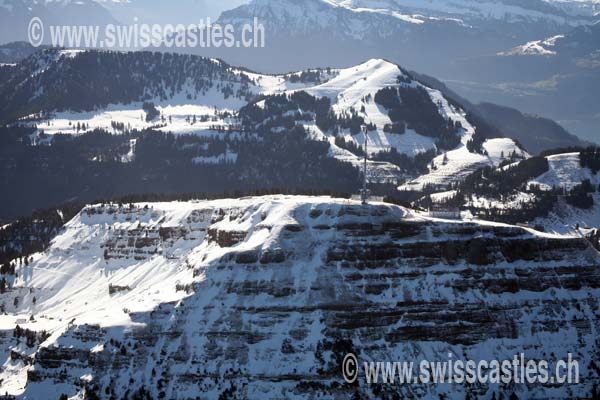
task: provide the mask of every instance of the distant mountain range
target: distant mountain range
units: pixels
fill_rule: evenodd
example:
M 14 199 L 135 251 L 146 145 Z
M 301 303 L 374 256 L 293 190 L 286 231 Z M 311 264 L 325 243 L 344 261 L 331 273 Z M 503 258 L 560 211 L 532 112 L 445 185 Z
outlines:
M 238 54 L 246 59 L 245 65 L 264 71 L 278 72 L 317 66 L 353 64 L 366 57 L 383 56 L 412 68 L 439 76 L 445 69 L 444 64 L 460 58 L 495 53 L 541 36 L 549 36 L 553 33 L 569 31 L 574 27 L 592 23 L 597 20 L 600 4 L 593 2 L 550 2 L 531 0 L 519 2 L 503 1 L 394 1 L 254 0 L 248 4 L 223 13 L 218 21 L 223 24 L 230 23 L 238 27 L 257 18 L 267 27 L 269 43 L 265 52 L 254 52 L 223 51 L 234 63 L 242 60 L 233 58 Z M 276 51 L 290 53 L 285 59 L 268 57 Z M 302 49 L 306 52 L 295 52 L 290 49 Z
M 0 45 L 0 64 L 15 64 L 21 61 L 35 53 L 35 52 L 40 50 L 40 48 L 36 48 L 27 42 L 12 42 L 6 44 Z
M 569 130 L 590 141 L 599 142 L 598 128 L 600 121 L 600 22 L 592 25 L 581 26 L 562 34 L 530 41 L 497 53 L 458 61 L 454 63 L 452 69 L 441 77 L 452 77 L 446 82 L 449 86 L 473 100 L 505 104 L 527 112 L 545 116 L 554 119 Z
M 222 14 L 220 22 L 240 25 L 256 17 L 265 22 L 269 41 L 266 49 L 203 51 L 207 55 L 218 56 L 235 63 L 244 60 L 245 65 L 265 71 L 284 71 L 322 65 L 342 66 L 355 64 L 365 57 L 382 57 L 444 80 L 456 91 L 474 100 L 490 102 L 515 107 L 522 111 L 558 120 L 572 131 L 589 140 L 596 140 L 599 114 L 597 58 L 600 51 L 597 29 L 599 2 L 493 1 L 440 1 L 426 2 L 396 1 L 378 2 L 305 0 L 300 2 L 258 0 Z M 515 59 L 514 55 L 522 45 L 558 36 L 558 61 L 544 57 L 534 60 Z M 585 53 L 572 58 L 576 52 Z M 276 54 L 287 54 L 283 59 Z M 570 63 L 570 68 L 560 67 Z
M 2 159 L 6 190 L 20 190 L 31 195 L 16 199 L 3 209 L 6 218 L 72 199 L 90 200 L 134 193 L 165 192 L 215 192 L 283 187 L 350 192 L 358 190 L 365 138 L 360 125 L 367 125 L 369 141 L 369 177 L 379 193 L 396 195 L 400 185 L 403 193 L 444 190 L 458 183 L 479 168 L 498 165 L 506 159 L 522 159 L 548 148 L 583 144 L 551 121 L 525 116 L 517 111 L 490 105 L 473 105 L 435 79 L 409 72 L 393 63 L 376 58 L 349 68 L 314 69 L 279 75 L 258 74 L 214 59 L 170 53 L 45 50 L 34 54 L 15 65 L 0 67 L 0 114 L 5 127 Z M 105 179 L 116 174 L 122 180 Z M 157 140 L 162 135 L 170 139 Z

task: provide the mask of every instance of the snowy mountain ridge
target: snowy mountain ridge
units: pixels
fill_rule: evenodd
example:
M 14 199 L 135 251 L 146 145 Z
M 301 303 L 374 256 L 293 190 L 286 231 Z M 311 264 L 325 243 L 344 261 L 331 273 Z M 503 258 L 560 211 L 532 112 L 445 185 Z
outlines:
M 362 39 L 372 36 L 375 32 L 383 38 L 391 35 L 404 24 L 420 25 L 429 22 L 434 23 L 442 21 L 458 24 L 467 28 L 472 24 L 478 25 L 484 20 L 499 20 L 509 22 L 538 21 L 575 26 L 592 22 L 600 11 L 600 4 L 595 0 L 582 2 L 578 1 L 555 2 L 530 0 L 517 5 L 511 2 L 499 1 L 479 1 L 467 0 L 457 1 L 439 0 L 426 2 L 409 0 L 390 0 L 386 1 L 360 0 L 302 0 L 301 2 L 285 0 L 253 0 L 248 4 L 223 13 L 220 18 L 220 22 L 238 24 L 257 16 L 272 28 L 289 31 L 308 32 L 312 29 L 328 29 L 335 25 L 339 35 Z M 387 27 L 377 26 L 378 21 L 390 25 Z
M 451 352 L 458 358 L 512 358 L 515 352 L 524 351 L 528 358 L 564 357 L 568 351 L 579 355 L 583 383 L 576 386 L 520 386 L 511 390 L 485 385 L 469 389 L 462 385 L 417 386 L 419 399 L 442 395 L 458 399 L 470 392 L 489 396 L 496 391 L 552 398 L 588 395 L 595 377 L 589 362 L 599 354 L 596 342 L 600 257 L 583 239 L 569 238 L 502 224 L 437 220 L 397 206 L 379 203 L 364 207 L 357 202 L 321 197 L 272 196 L 228 200 L 88 206 L 68 224 L 46 252 L 34 255 L 28 264 L 21 266 L 0 299 L 9 314 L 1 316 L 0 347 L 6 358 L 0 371 L 3 391 L 31 399 L 88 394 L 123 396 L 147 391 L 154 397 L 195 398 L 198 392 L 213 398 L 227 391 L 246 398 L 305 398 L 313 395 L 344 399 L 358 390 L 362 396 L 373 396 L 371 387 L 346 387 L 339 372 L 339 361 L 348 350 L 368 359 L 437 357 Z

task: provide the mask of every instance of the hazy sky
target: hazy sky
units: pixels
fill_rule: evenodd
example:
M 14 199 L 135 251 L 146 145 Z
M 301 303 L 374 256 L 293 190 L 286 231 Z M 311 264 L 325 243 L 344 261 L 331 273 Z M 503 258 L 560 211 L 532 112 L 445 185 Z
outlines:
M 214 18 L 218 17 L 222 11 L 234 8 L 242 4 L 248 3 L 251 0 L 201 0 L 201 4 L 202 2 L 206 8 L 208 15 Z
M 112 14 L 121 22 L 128 23 L 135 17 L 146 23 L 158 23 L 187 24 L 196 23 L 209 17 L 214 21 L 217 19 L 221 12 L 249 2 L 251 0 L 179 0 L 175 1 L 169 0 L 130 0 L 126 5 L 109 0 L 104 3 L 110 9 Z
M 213 11 L 220 13 L 222 10 L 229 9 L 236 7 L 242 4 L 248 3 L 251 0 L 223 0 L 219 1 L 205 1 L 211 4 L 209 7 L 213 9 L 215 10 Z

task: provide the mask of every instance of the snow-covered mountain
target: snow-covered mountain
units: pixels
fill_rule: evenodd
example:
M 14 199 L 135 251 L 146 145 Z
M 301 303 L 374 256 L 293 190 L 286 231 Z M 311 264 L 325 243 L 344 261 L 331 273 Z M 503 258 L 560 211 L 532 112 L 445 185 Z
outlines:
M 266 27 L 269 51 L 255 51 L 255 57 L 248 51 L 231 50 L 213 51 L 234 63 L 240 61 L 242 57 L 252 57 L 244 64 L 260 70 L 277 71 L 327 65 L 341 65 L 355 63 L 361 58 L 377 56 L 387 58 L 411 68 L 439 76 L 443 70 L 431 65 L 431 60 L 448 62 L 459 58 L 485 55 L 510 43 L 520 44 L 514 39 L 535 38 L 536 34 L 566 31 L 575 26 L 586 25 L 598 20 L 600 4 L 595 1 L 564 1 L 558 2 L 531 0 L 517 2 L 500 0 L 479 1 L 469 0 L 456 1 L 440 0 L 430 1 L 394 0 L 381 1 L 365 0 L 254 0 L 247 4 L 223 13 L 219 19 L 220 23 L 240 27 L 256 18 Z M 295 51 L 286 52 L 291 58 L 275 60 L 267 55 L 284 50 L 286 42 L 289 49 L 312 49 L 302 53 L 303 59 L 294 55 Z M 343 54 L 349 48 L 353 49 L 352 54 Z M 396 48 L 388 45 L 395 42 Z M 328 57 L 325 47 L 331 52 Z
M 583 65 L 587 61 L 589 67 L 593 67 L 593 59 L 597 54 L 599 49 L 600 35 L 600 22 L 593 24 L 580 27 L 566 33 L 548 38 L 532 41 L 514 48 L 508 51 L 499 53 L 500 56 L 534 56 L 536 55 L 547 56 L 572 57 L 577 59 L 576 61 Z
M 484 166 L 500 164 L 501 153 L 510 154 L 514 152 L 522 157 L 527 157 L 527 153 L 510 138 L 484 138 L 480 153 L 469 147 L 469 143 L 473 141 L 478 128 L 469 119 L 466 112 L 456 104 L 452 104 L 440 91 L 428 87 L 412 79 L 410 75 L 394 64 L 380 59 L 374 59 L 351 68 L 331 71 L 334 77 L 313 87 L 306 87 L 301 90 L 319 98 L 329 98 L 334 112 L 338 115 L 350 114 L 354 111 L 366 124 L 374 126 L 368 133 L 368 151 L 371 156 L 386 152 L 392 151 L 396 154 L 411 157 L 433 152 L 429 166 L 416 180 L 407 183 L 402 190 L 422 190 L 426 185 L 445 186 L 460 181 L 471 172 Z M 456 131 L 457 141 L 451 140 L 451 144 L 444 144 L 443 140 L 433 128 L 417 128 L 423 121 L 408 123 L 407 128 L 400 133 L 388 128 L 397 122 L 392 115 L 396 110 L 386 108 L 378 99 L 378 95 L 385 88 L 398 88 L 407 90 L 399 97 L 406 103 L 412 101 L 410 94 L 423 90 L 427 102 L 419 106 L 426 107 L 428 103 L 436 108 L 435 113 L 441 116 L 443 121 L 461 127 Z M 340 159 L 349 161 L 358 166 L 362 161 L 361 157 L 336 145 L 336 138 L 352 143 L 358 147 L 364 147 L 365 135 L 348 129 L 339 130 L 333 133 L 325 131 L 315 122 L 303 124 L 314 136 L 327 138 L 331 143 L 333 154 Z M 394 169 L 393 165 L 373 165 L 374 179 L 388 179 L 405 180 L 407 174 L 400 169 L 394 174 L 388 174 Z M 378 169 L 382 169 L 381 174 L 377 174 Z M 419 110 L 410 110 L 415 113 Z
M 424 2 L 415 0 L 326 0 L 332 4 L 357 12 L 366 12 L 386 14 L 410 22 L 419 23 L 438 18 L 450 18 L 465 22 L 489 19 L 494 20 L 522 21 L 541 20 L 554 21 L 560 23 L 566 22 L 576 24 L 584 21 L 588 18 L 600 16 L 600 4 L 597 0 L 579 1 L 544 1 L 528 0 L 516 2 L 501 0 L 437 0 Z
M 528 157 L 527 153 L 511 139 L 489 130 L 456 102 L 447 99 L 442 93 L 419 82 L 397 65 L 381 59 L 373 59 L 350 68 L 313 70 L 281 75 L 263 75 L 230 66 L 219 61 L 192 56 L 168 54 L 49 51 L 35 56 L 14 67 L 14 73 L 0 88 L 10 100 L 1 107 L 3 114 L 34 126 L 46 136 L 59 133 L 79 134 L 97 129 L 113 132 L 117 123 L 131 130 L 153 129 L 159 132 L 211 138 L 221 130 L 233 129 L 230 138 L 238 137 L 238 129 L 263 136 L 288 131 L 294 126 L 306 130 L 313 141 L 326 142 L 332 158 L 360 169 L 365 136 L 360 129 L 361 123 L 368 126 L 368 151 L 371 158 L 370 176 L 373 182 L 391 185 L 405 185 L 402 190 L 420 190 L 427 186 L 445 187 L 461 181 L 477 168 L 499 165 L 502 153 Z M 229 150 L 214 157 L 194 156 L 195 162 L 236 162 L 238 151 Z M 139 118 L 146 113 L 144 102 L 153 104 L 160 119 Z M 301 93 L 325 104 L 319 110 L 301 100 Z M 34 143 L 47 143 L 47 139 L 34 135 Z M 290 104 L 278 109 L 283 95 Z M 136 71 L 144 72 L 144 79 L 138 79 Z M 104 87 L 102 93 L 96 92 L 95 87 Z M 165 80 L 167 70 L 171 78 Z
M 345 20 L 366 21 L 373 17 L 391 17 L 399 22 L 418 25 L 444 20 L 452 21 L 465 27 L 475 27 L 483 21 L 492 21 L 496 20 L 511 23 L 544 22 L 560 25 L 564 24 L 576 26 L 594 21 L 600 14 L 600 4 L 597 0 L 579 1 L 553 1 L 531 0 L 516 2 L 501 0 L 451 0 L 418 1 L 414 0 L 314 0 L 291 1 L 285 0 L 253 0 L 247 5 L 243 5 L 222 15 L 221 22 L 238 22 L 254 16 L 264 20 L 273 27 L 291 30 L 307 30 L 311 26 L 316 30 L 332 28 L 331 23 L 336 21 L 338 34 L 350 36 L 361 35 L 374 27 L 364 24 L 339 24 Z M 354 28 L 363 29 L 363 32 L 351 30 Z M 284 28 L 283 23 L 289 23 Z
M 450 86 L 472 100 L 492 102 L 499 104 L 508 104 L 524 112 L 551 117 L 568 130 L 586 140 L 598 143 L 597 128 L 598 124 L 600 77 L 600 22 L 536 38 L 502 50 L 496 54 L 465 60 L 456 64 L 451 73 L 454 77 Z
M 438 193 L 453 190 L 478 169 L 529 158 L 531 153 L 510 137 L 534 136 L 537 144 L 560 143 L 555 136 L 544 136 L 545 126 L 554 132 L 554 125 L 518 114 L 515 118 L 508 108 L 499 113 L 492 105 L 477 107 L 454 95 L 433 79 L 419 80 L 398 65 L 381 59 L 373 59 L 349 68 L 314 69 L 279 75 L 258 74 L 217 60 L 188 55 L 149 53 L 50 50 L 39 53 L 14 66 L 0 68 L 0 93 L 8 100 L 0 105 L 7 123 L 28 126 L 20 131 L 7 131 L 4 156 L 6 190 L 18 189 L 27 195 L 4 206 L 2 218 L 10 219 L 36 209 L 72 201 L 90 201 L 135 193 L 172 192 L 207 192 L 213 194 L 229 190 L 251 190 L 271 188 L 327 189 L 342 193 L 358 192 L 365 140 L 368 136 L 368 174 L 374 193 L 412 200 L 426 193 Z M 40 171 L 39 180 L 28 175 L 29 168 Z M 116 174 L 121 178 L 115 182 L 102 178 Z M 494 126 L 499 119 L 503 122 L 501 131 Z M 27 163 L 14 155 L 23 153 Z M 361 125 L 367 126 L 367 136 L 361 131 Z M 187 180 L 181 171 L 193 177 Z
M 521 398 L 589 398 L 599 374 L 593 365 L 598 356 L 597 321 L 600 280 L 600 255 L 582 238 L 552 235 L 502 224 L 437 220 L 401 207 L 378 203 L 366 207 L 351 201 L 328 198 L 274 196 L 228 200 L 120 205 L 102 204 L 88 206 L 67 224 L 48 249 L 19 264 L 0 297 L 6 314 L 0 317 L 0 342 L 2 391 L 30 399 L 82 396 L 158 398 L 234 397 L 241 398 L 336 398 L 406 395 L 422 398 L 508 397 L 514 392 Z M 347 352 L 355 352 L 360 360 L 413 360 L 446 361 L 449 353 L 456 359 L 509 359 L 523 351 L 527 359 L 566 359 L 571 352 L 580 364 L 580 384 L 563 386 L 547 385 L 345 385 L 339 364 Z
M 522 65 L 519 61 L 512 67 L 495 55 L 528 43 L 566 34 L 572 30 L 598 21 L 599 4 L 594 1 L 469 1 L 395 1 L 255 0 L 247 4 L 223 13 L 218 22 L 236 26 L 239 33 L 242 25 L 253 21 L 256 16 L 265 27 L 266 48 L 204 49 L 192 50 L 199 54 L 222 59 L 257 70 L 276 73 L 326 66 L 347 67 L 371 58 L 383 58 L 402 65 L 406 68 L 435 76 L 450 84 L 453 90 L 476 101 L 490 102 L 513 107 L 525 112 L 558 120 L 574 133 L 587 138 L 591 137 L 595 114 L 583 105 L 571 108 L 563 104 L 570 86 L 579 88 L 580 98 L 589 100 L 597 92 L 594 85 L 590 85 L 586 70 L 578 70 L 552 76 L 540 75 L 540 71 L 548 71 L 556 67 Z
M 216 21 L 221 12 L 234 8 L 247 2 L 246 0 L 222 0 L 217 2 L 208 0 L 178 0 L 176 5 L 162 0 L 95 0 L 107 9 L 120 23 L 129 24 L 135 21 L 147 24 L 170 24 L 174 25 L 181 24 L 187 25 L 192 24 L 197 24 L 201 21 L 206 21 L 210 17 L 212 21 Z

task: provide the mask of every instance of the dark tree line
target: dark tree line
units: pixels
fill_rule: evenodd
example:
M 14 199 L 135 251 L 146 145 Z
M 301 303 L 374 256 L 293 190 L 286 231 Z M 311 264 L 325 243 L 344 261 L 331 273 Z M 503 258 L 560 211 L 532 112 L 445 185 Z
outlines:
M 28 348 L 34 347 L 38 343 L 42 344 L 45 340 L 51 335 L 45 331 L 37 332 L 27 329 L 21 328 L 18 324 L 13 331 L 13 337 L 19 342 L 21 338 L 25 338 L 25 343 Z
M 425 89 L 419 86 L 415 88 L 406 86 L 388 87 L 377 92 L 374 99 L 376 103 L 384 107 L 388 112 L 392 125 L 384 128 L 388 131 L 403 134 L 407 128 L 412 129 L 424 136 L 436 138 L 439 148 L 448 149 L 454 148 L 461 142 L 458 133 L 461 128 L 460 124 L 444 118 L 440 115 L 439 106 L 434 103 Z
M 319 84 L 322 80 L 323 70 L 318 69 L 312 70 L 303 71 L 299 73 L 294 73 L 286 75 L 287 80 L 292 83 L 306 83 Z M 327 74 L 331 73 L 331 69 L 327 69 Z
M 545 217 L 552 211 L 560 194 L 560 190 L 542 190 L 534 186 L 527 187 L 527 183 L 532 179 L 541 175 L 549 170 L 548 160 L 543 157 L 533 157 L 508 168 L 498 168 L 486 167 L 476 171 L 456 187 L 457 193 L 443 202 L 446 206 L 453 207 L 468 208 L 473 214 L 485 219 L 510 223 L 527 222 L 539 217 Z M 473 196 L 481 197 L 492 200 L 502 201 L 519 192 L 533 193 L 533 200 L 521 201 L 514 207 L 476 207 L 467 205 Z M 424 208 L 432 204 L 429 198 L 428 203 L 421 200 L 418 204 Z
M 0 231 L 0 274 L 5 274 L 14 275 L 16 266 L 26 266 L 29 262 L 29 256 L 37 252 L 43 251 L 54 237 L 58 234 L 62 226 L 76 215 L 82 207 L 82 205 L 74 204 L 66 204 L 57 208 L 34 211 L 30 216 L 24 217 L 17 219 Z
M 475 132 L 471 140 L 467 144 L 468 151 L 484 154 L 485 152 L 483 146 L 484 142 L 489 139 L 502 137 L 504 136 L 496 127 L 489 123 L 483 118 L 477 114 L 469 111 L 466 116 L 467 121 L 473 126 L 475 127 Z
M 539 217 L 545 217 L 551 212 L 560 196 L 570 205 L 582 209 L 588 209 L 594 206 L 594 198 L 590 195 L 599 190 L 588 179 L 568 191 L 563 188 L 552 188 L 543 190 L 535 185 L 527 185 L 530 180 L 544 174 L 549 170 L 549 164 L 546 157 L 533 157 L 512 166 L 506 165 L 502 168 L 487 167 L 474 172 L 455 188 L 457 193 L 443 202 L 445 206 L 467 208 L 476 215 L 486 219 L 511 223 L 526 222 Z M 501 202 L 520 192 L 532 194 L 532 199 L 520 201 L 513 207 L 481 207 L 467 206 L 470 200 L 474 196 Z M 432 203 L 430 198 L 426 197 L 415 203 L 422 207 L 429 207 Z
M 4 71 L 0 80 L 0 123 L 11 122 L 21 117 L 56 110 L 90 111 L 110 104 L 121 103 L 125 104 L 138 101 L 166 100 L 187 89 L 189 99 L 204 95 L 213 88 L 222 93 L 225 98 L 234 97 L 249 100 L 255 96 L 250 89 L 251 82 L 245 74 L 236 74 L 225 62 L 218 62 L 198 56 L 169 53 L 137 52 L 110 52 L 86 51 L 72 58 L 66 57 L 58 59 L 60 50 L 52 49 L 36 53 L 23 61 L 16 67 Z M 49 67 L 38 74 L 41 62 Z
M 589 179 L 582 182 L 582 183 L 576 186 L 571 190 L 569 192 L 565 198 L 566 202 L 571 205 L 578 208 L 583 209 L 589 209 L 594 206 L 594 202 L 593 197 L 589 194 L 595 193 L 597 188 L 592 185 Z
M 479 170 L 468 176 L 460 186 L 459 190 L 464 193 L 469 194 L 473 194 L 490 197 L 496 197 L 513 193 L 518 190 L 525 190 L 524 185 L 530 180 L 543 174 L 549 170 L 549 164 L 547 159 L 543 157 L 533 157 L 509 168 L 501 169 L 495 169 L 491 167 L 487 167 Z
M 398 152 L 394 147 L 387 151 L 382 151 L 375 154 L 371 157 L 376 161 L 388 162 L 398 166 L 408 173 L 414 175 L 428 173 L 428 166 L 431 160 L 435 158 L 437 154 L 435 150 L 430 150 L 411 156 Z
M 363 147 L 355 143 L 355 142 L 351 140 L 347 141 L 344 137 L 340 136 L 336 136 L 335 141 L 336 146 L 349 151 L 354 154 L 360 157 L 364 157 L 365 153 Z
M 590 147 L 585 149 L 580 152 L 580 163 L 583 168 L 589 168 L 596 175 L 600 169 L 600 147 Z
M 190 135 L 174 135 L 150 130 L 134 131 L 121 135 L 113 135 L 99 130 L 77 136 L 55 135 L 50 146 L 30 146 L 28 138 L 33 130 L 26 128 L 0 128 L 0 192 L 12 194 L 5 197 L 0 213 L 0 219 L 7 221 L 30 213 L 35 209 L 46 208 L 69 201 L 84 202 L 133 194 L 162 192 L 170 194 L 200 192 L 217 193 L 275 188 L 318 190 L 327 189 L 340 192 L 354 192 L 361 184 L 358 170 L 329 156 L 329 142 L 309 139 L 304 128 L 295 126 L 283 132 L 265 132 L 258 138 L 248 133 L 242 133 L 233 138 L 209 138 Z M 216 164 L 194 162 L 195 158 L 218 156 L 235 152 L 235 162 Z M 122 156 L 130 151 L 130 139 L 137 139 L 134 159 L 123 162 Z
M 153 102 L 150 102 L 146 101 L 145 103 L 144 101 L 142 108 L 146 114 L 146 122 L 150 122 L 160 117 L 160 112 L 156 107 Z

